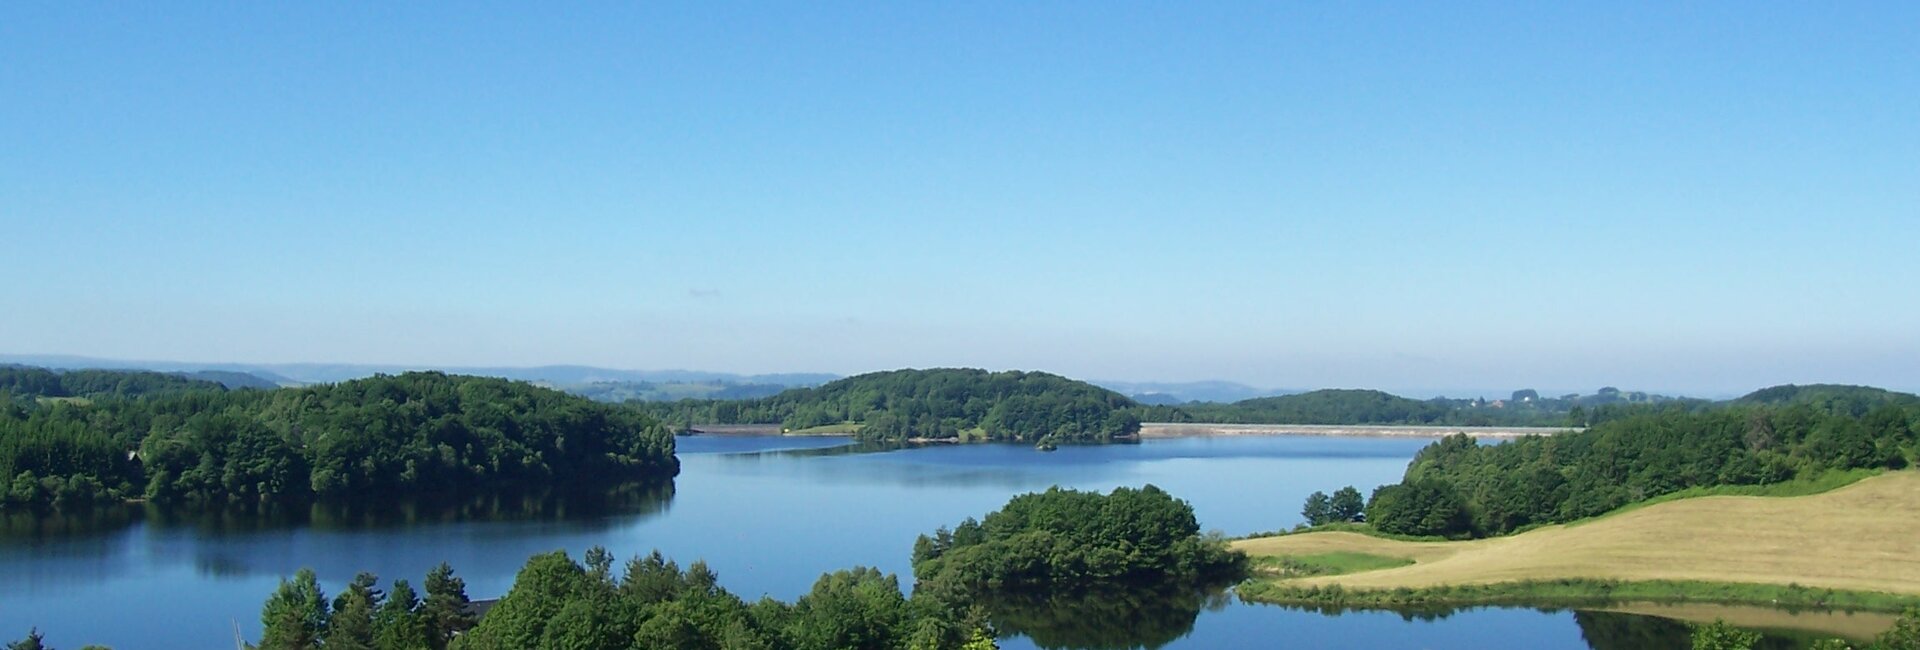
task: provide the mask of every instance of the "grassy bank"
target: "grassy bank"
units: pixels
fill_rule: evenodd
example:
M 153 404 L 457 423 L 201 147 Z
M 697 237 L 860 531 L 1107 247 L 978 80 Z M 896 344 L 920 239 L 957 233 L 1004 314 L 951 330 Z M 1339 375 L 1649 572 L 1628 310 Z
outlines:
M 1611 605 L 1617 603 L 1702 603 L 1756 605 L 1794 609 L 1826 610 L 1831 609 L 1898 612 L 1909 606 L 1920 606 L 1920 596 L 1787 585 L 1693 581 L 1622 581 L 1581 579 L 1452 585 L 1421 588 L 1347 589 L 1336 583 L 1306 585 L 1294 580 L 1255 579 L 1236 588 L 1239 595 L 1250 601 L 1343 608 L 1413 608 L 1512 605 L 1562 607 Z
M 1349 531 L 1304 533 L 1237 541 L 1234 546 L 1270 566 L 1341 553 L 1398 559 L 1406 565 L 1332 574 L 1270 572 L 1241 587 L 1242 595 L 1255 600 L 1347 606 L 1510 604 L 1594 604 L 1625 601 L 1743 603 L 1807 607 L 1888 610 L 1920 603 L 1920 514 L 1920 472 L 1907 471 L 1868 477 L 1842 473 L 1817 481 L 1772 487 L 1770 494 L 1815 493 L 1804 496 L 1700 496 L 1667 500 L 1568 525 L 1549 526 L 1505 537 L 1465 541 L 1392 540 Z

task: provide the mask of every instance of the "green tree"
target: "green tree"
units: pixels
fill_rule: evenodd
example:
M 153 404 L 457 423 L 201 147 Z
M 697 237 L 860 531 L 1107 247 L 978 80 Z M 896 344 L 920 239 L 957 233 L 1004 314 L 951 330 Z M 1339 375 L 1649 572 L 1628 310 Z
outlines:
M 1877 647 L 1887 650 L 1920 650 L 1920 607 L 1908 607 L 1896 622 L 1893 628 L 1882 634 L 1877 640 Z
M 1333 521 L 1331 501 L 1326 493 L 1319 491 L 1315 491 L 1306 498 L 1301 514 L 1308 524 L 1316 526 Z
M 335 599 L 328 623 L 324 644 L 328 650 L 372 650 L 375 645 L 375 612 L 383 603 L 383 595 L 376 587 L 379 579 L 374 574 L 363 572 L 357 575 L 345 590 Z
M 293 580 L 281 580 L 278 588 L 263 607 L 262 620 L 265 630 L 258 648 L 262 650 L 306 650 L 317 647 L 327 630 L 328 616 L 328 604 L 317 582 L 317 577 L 311 569 L 303 568 L 296 572 Z
M 416 650 L 430 647 L 427 623 L 420 609 L 421 604 L 416 593 L 407 580 L 397 578 L 392 584 L 392 592 L 380 606 L 374 617 L 374 646 L 380 650 Z
M 961 650 L 1000 650 L 996 640 L 983 629 L 975 628 L 967 642 L 963 645 Z
M 473 627 L 476 619 L 470 610 L 470 602 L 466 593 L 464 580 L 454 575 L 453 568 L 443 562 L 428 573 L 425 583 L 427 596 L 419 612 L 425 623 L 430 646 L 435 650 L 443 650 L 453 635 L 463 632 Z
M 1415 482 L 1384 486 L 1376 490 L 1366 510 L 1367 521 L 1378 530 L 1391 533 L 1422 536 L 1460 536 L 1471 532 L 1472 519 L 1456 489 L 1441 480 L 1421 480 Z
M 18 641 L 9 643 L 6 650 L 52 650 L 43 644 L 44 637 L 37 630 L 37 628 L 32 628 L 26 637 Z
M 788 636 L 799 650 L 880 650 L 897 647 L 908 616 L 907 602 L 901 593 L 897 578 L 882 574 L 876 569 L 862 567 L 823 575 L 809 592 L 794 603 Z
M 1752 650 L 1762 639 L 1760 634 L 1739 629 L 1722 621 L 1715 621 L 1714 623 L 1698 626 L 1694 630 L 1691 637 L 1693 650 Z
M 1331 499 L 1330 510 L 1332 521 L 1351 521 L 1363 514 L 1365 504 L 1364 499 L 1360 492 L 1353 486 L 1345 486 L 1334 493 Z

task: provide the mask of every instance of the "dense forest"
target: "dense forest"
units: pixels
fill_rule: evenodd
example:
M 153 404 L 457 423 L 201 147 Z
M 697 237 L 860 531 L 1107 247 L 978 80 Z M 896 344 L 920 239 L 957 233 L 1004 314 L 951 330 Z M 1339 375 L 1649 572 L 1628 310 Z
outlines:
M 967 369 L 906 370 L 868 373 L 831 382 L 818 387 L 789 390 L 767 398 L 748 400 L 700 400 L 632 405 L 668 422 L 679 424 L 775 424 L 794 431 L 830 425 L 856 424 L 858 438 L 873 441 L 897 441 L 910 439 L 1087 442 L 1103 442 L 1137 433 L 1140 422 L 1134 402 L 1115 392 L 1048 373 Z
M 1401 483 L 1376 489 L 1366 508 L 1367 519 L 1376 529 L 1399 534 L 1460 536 L 1499 535 L 1537 524 L 1563 522 L 1604 513 L 1628 504 L 1692 488 L 1765 485 L 1798 479 L 1814 479 L 1835 471 L 1903 468 L 1920 460 L 1920 397 L 1875 389 L 1833 386 L 1781 387 L 1762 390 L 1738 400 L 1710 406 L 1681 402 L 1625 413 L 1579 432 L 1521 438 L 1501 444 L 1482 445 L 1462 434 L 1446 438 L 1418 452 Z
M 150 373 L 79 371 L 59 374 L 51 385 L 34 373 L 16 371 L 12 390 L 0 392 L 0 476 L 7 480 L 3 503 L 10 506 L 76 505 L 102 500 L 144 498 L 160 502 L 301 497 L 346 497 L 527 487 L 605 486 L 633 480 L 670 477 L 678 471 L 672 435 L 643 414 L 522 383 L 496 379 L 414 372 L 297 389 L 225 391 L 218 385 Z M 89 400 L 45 399 L 51 390 L 61 397 L 85 395 Z
M 227 387 L 216 381 L 192 378 L 184 375 L 143 371 L 93 370 L 73 370 L 57 371 L 37 367 L 6 365 L 0 367 L 0 394 L 9 394 L 21 398 L 97 398 L 130 397 L 192 391 L 220 391 Z

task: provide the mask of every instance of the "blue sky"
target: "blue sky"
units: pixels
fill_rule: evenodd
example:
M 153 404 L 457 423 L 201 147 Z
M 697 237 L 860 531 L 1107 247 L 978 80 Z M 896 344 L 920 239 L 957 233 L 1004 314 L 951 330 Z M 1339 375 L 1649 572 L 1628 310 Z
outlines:
M 73 3 L 0 4 L 1 351 L 204 361 L 319 361 L 470 365 L 588 364 L 637 368 L 843 372 L 935 364 L 1038 369 L 1105 379 L 1232 379 L 1270 387 L 1654 389 L 1723 394 L 1781 382 L 1835 381 L 1920 389 L 1920 6 L 1912 3 L 1071 3 L 169 4 Z

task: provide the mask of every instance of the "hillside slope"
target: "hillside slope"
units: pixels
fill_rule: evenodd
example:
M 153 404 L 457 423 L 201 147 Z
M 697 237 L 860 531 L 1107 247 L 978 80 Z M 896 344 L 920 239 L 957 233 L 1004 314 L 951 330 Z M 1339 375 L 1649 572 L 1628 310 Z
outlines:
M 1412 559 L 1413 565 L 1361 573 L 1286 581 L 1303 586 L 1337 584 L 1350 589 L 1381 589 L 1577 578 L 1612 580 L 1686 580 L 1804 586 L 1920 595 L 1920 482 L 1920 472 L 1904 471 L 1871 478 L 1830 492 L 1802 497 L 1703 497 L 1663 503 L 1583 523 L 1547 527 L 1512 536 L 1460 542 L 1403 542 L 1344 532 L 1315 533 L 1244 540 L 1234 546 L 1255 556 L 1294 556 L 1348 551 Z

